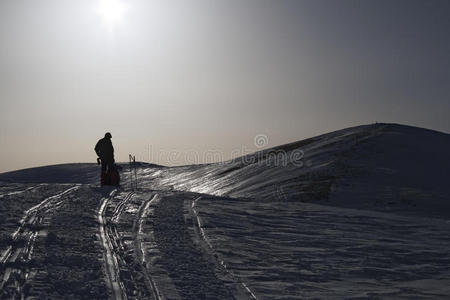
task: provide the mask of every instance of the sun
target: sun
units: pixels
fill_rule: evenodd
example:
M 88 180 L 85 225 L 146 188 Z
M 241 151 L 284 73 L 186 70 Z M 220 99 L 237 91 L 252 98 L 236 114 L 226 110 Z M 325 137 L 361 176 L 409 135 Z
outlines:
M 124 14 L 126 10 L 126 6 L 122 1 L 118 0 L 100 0 L 98 4 L 98 12 L 102 17 L 105 24 L 111 29 L 112 29 L 122 22 Z

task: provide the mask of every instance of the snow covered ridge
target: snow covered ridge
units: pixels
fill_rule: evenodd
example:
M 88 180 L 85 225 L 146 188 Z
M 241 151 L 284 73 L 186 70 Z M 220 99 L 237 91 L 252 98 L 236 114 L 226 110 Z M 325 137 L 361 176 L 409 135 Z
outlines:
M 70 164 L 64 164 L 32 168 L 8 172 L 0 174 L 0 182 L 17 183 L 78 183 L 82 184 L 95 183 L 99 177 L 99 166 L 95 163 L 72 163 Z
M 297 142 L 276 147 L 222 163 L 165 168 L 143 168 L 141 176 L 151 179 L 152 184 L 161 188 L 171 187 L 175 190 L 182 190 L 215 195 L 258 199 L 258 201 L 288 201 L 317 202 L 330 205 L 359 208 L 449 216 L 450 200 L 450 190 L 448 186 L 448 176 L 450 168 L 450 135 L 426 129 L 394 124 L 372 124 L 345 129 Z

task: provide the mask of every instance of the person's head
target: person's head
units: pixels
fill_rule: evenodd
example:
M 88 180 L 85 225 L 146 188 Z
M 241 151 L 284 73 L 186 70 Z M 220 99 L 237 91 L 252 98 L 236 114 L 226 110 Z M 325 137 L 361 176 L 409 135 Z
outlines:
M 105 138 L 111 139 L 112 137 L 111 133 L 107 132 L 106 134 L 105 132 Z

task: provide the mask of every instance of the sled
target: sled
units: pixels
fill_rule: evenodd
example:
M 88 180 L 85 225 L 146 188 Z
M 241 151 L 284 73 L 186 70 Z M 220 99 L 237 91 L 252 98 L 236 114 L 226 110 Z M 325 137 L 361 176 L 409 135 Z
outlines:
M 111 170 L 107 172 L 102 172 L 101 175 L 101 184 L 102 186 L 106 185 L 113 186 L 119 186 L 120 184 L 120 176 L 118 171 L 116 167 L 114 170 Z

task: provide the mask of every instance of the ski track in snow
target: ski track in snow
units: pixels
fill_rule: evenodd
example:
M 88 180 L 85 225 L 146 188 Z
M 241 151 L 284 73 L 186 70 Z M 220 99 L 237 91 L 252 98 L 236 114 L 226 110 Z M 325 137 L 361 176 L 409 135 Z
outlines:
M 5 197 L 6 196 L 11 196 L 21 194 L 26 192 L 31 191 L 37 188 L 38 187 L 44 185 L 42 184 L 38 185 L 37 185 L 26 188 L 27 189 L 11 192 L 9 192 L 5 194 L 1 194 L 0 197 L 1 198 Z
M 158 286 L 158 274 L 155 280 L 151 269 L 155 247 L 169 256 L 173 264 L 185 264 L 183 256 L 202 255 L 188 246 L 161 245 L 161 241 L 167 238 L 177 244 L 184 226 L 178 217 L 182 212 L 176 203 L 185 203 L 185 212 L 189 213 L 198 232 L 197 238 L 210 250 L 235 283 L 241 285 L 246 292 L 234 297 L 240 299 L 271 299 L 279 295 L 296 298 L 344 296 L 347 288 L 359 296 L 395 296 L 416 294 L 418 298 L 441 297 L 446 291 L 439 282 L 448 282 L 448 273 L 441 273 L 449 259 L 446 253 L 448 238 L 442 236 L 442 224 L 446 221 L 397 216 L 383 213 L 298 203 L 258 203 L 251 200 L 235 199 L 205 195 L 186 196 L 185 192 L 146 191 L 121 193 L 114 189 L 107 197 L 100 198 L 100 206 L 96 205 L 92 216 L 98 220 L 106 272 L 106 280 L 113 299 L 165 299 L 167 285 Z M 28 262 L 33 254 L 33 247 L 43 224 L 42 214 L 55 211 L 67 201 L 67 196 L 81 186 L 72 186 L 26 209 L 17 229 L 11 235 L 11 241 L 24 240 L 23 244 L 12 243 L 3 251 L 0 261 L 5 267 L 1 287 L 14 281 L 20 294 L 24 283 L 11 274 L 21 271 L 28 278 L 28 270 L 14 265 L 15 261 Z M 151 292 L 140 298 L 132 292 L 135 287 L 125 282 L 127 277 L 144 283 L 138 288 Z M 193 276 L 199 272 L 212 274 L 190 262 L 186 266 L 191 272 L 181 276 Z M 183 296 L 175 299 L 195 299 L 189 294 L 195 287 L 189 284 L 181 288 L 177 286 L 178 293 L 185 289 Z M 149 237 L 154 229 L 149 223 L 153 224 L 155 218 L 160 219 L 158 241 Z M 132 237 L 129 250 L 123 247 L 124 234 Z M 393 279 L 393 284 L 372 279 L 380 276 Z M 429 245 L 416 244 L 409 235 L 417 236 L 417 241 L 427 241 Z M 425 290 L 434 284 L 441 291 L 432 293 Z M 130 250 L 134 253 L 134 261 L 130 262 L 126 257 Z M 232 284 L 219 276 L 229 290 Z M 436 274 L 441 277 L 427 279 L 428 274 Z M 394 283 L 403 274 L 404 283 Z M 171 272 L 171 280 L 180 280 Z M 170 213 L 177 215 L 176 219 L 170 218 Z M 343 281 L 332 281 L 343 276 Z M 303 254 L 301 259 L 292 255 Z M 133 226 L 123 220 L 128 218 Z M 357 274 L 358 282 L 351 274 Z M 160 213 L 168 215 L 162 219 Z M 130 274 L 122 278 L 122 273 Z M 170 227 L 161 228 L 164 224 Z
M 116 207 L 111 218 L 111 221 L 114 223 L 118 223 L 118 221 L 126 205 L 131 199 L 135 193 L 133 192 L 129 192 L 124 199 L 120 201 L 118 205 Z
M 107 197 L 103 199 L 98 212 L 100 227 L 100 235 L 104 251 L 104 259 L 108 285 L 114 299 L 126 299 L 130 297 L 161 299 L 165 299 L 146 268 L 146 258 L 144 242 L 146 234 L 142 229 L 148 214 L 149 206 L 154 204 L 157 199 L 157 194 L 150 195 L 147 199 L 142 202 L 136 211 L 132 210 L 134 213 L 134 220 L 131 232 L 123 231 L 122 222 L 127 222 L 127 220 L 121 220 L 123 212 L 133 207 L 140 198 L 132 197 L 139 194 L 133 191 L 128 193 L 123 197 L 116 189 Z M 125 236 L 130 236 L 133 240 L 131 244 L 126 242 Z M 130 250 L 135 255 L 130 257 Z M 107 211 L 112 211 L 109 217 Z M 130 260 L 135 262 L 130 264 Z
M 449 221 L 435 219 L 422 219 L 370 211 L 348 209 L 305 203 L 261 203 L 251 200 L 219 198 L 205 196 L 198 206 L 197 212 L 201 217 L 199 224 L 205 228 L 207 238 L 214 248 L 219 259 L 224 261 L 239 277 L 243 277 L 261 299 L 272 299 L 282 295 L 293 299 L 312 298 L 345 298 L 350 294 L 356 297 L 408 297 L 425 299 L 436 298 L 445 298 L 449 291 L 450 275 L 448 268 L 450 259 L 448 231 Z
M 11 241 L 9 246 L 2 252 L 2 256 L 0 258 L 0 263 L 5 266 L 3 276 L 0 285 L 0 291 L 2 291 L 4 286 L 8 281 L 13 272 L 21 272 L 13 266 L 20 256 L 22 263 L 31 259 L 35 240 L 40 231 L 39 226 L 43 219 L 42 212 L 48 212 L 56 209 L 65 201 L 63 197 L 78 189 L 79 185 L 68 188 L 62 192 L 45 199 L 38 204 L 25 211 L 24 215 L 20 221 L 19 226 L 11 236 Z M 9 193 L 9 195 L 16 195 L 36 188 L 36 186 L 20 191 Z M 16 288 L 20 291 L 24 283 L 16 283 Z M 19 240 L 25 241 L 23 246 L 17 241 Z M 27 272 L 23 278 L 28 279 L 28 274 Z
M 151 276 L 146 270 L 146 256 L 144 243 L 143 241 L 145 233 L 143 231 L 143 224 L 147 218 L 149 206 L 156 202 L 158 198 L 157 193 L 153 197 L 143 202 L 139 208 L 138 212 L 138 216 L 133 226 L 134 230 L 134 239 L 136 254 L 139 260 L 143 276 L 144 274 L 147 289 L 151 291 L 154 298 L 159 300 L 164 299 L 163 295 L 159 290 L 155 282 Z
M 120 271 L 116 255 L 112 248 L 112 243 L 109 236 L 106 231 L 107 231 L 107 225 L 105 213 L 106 208 L 108 203 L 117 193 L 117 188 L 109 194 L 109 197 L 102 198 L 102 202 L 98 211 L 98 216 L 100 236 L 101 242 L 103 246 L 104 250 L 104 258 L 107 281 L 108 288 L 110 289 L 113 299 L 119 300 L 128 299 L 124 290 L 124 286 L 120 279 L 119 273 Z
M 209 255 L 200 248 L 190 234 L 189 225 L 186 221 L 184 204 L 186 199 L 193 198 L 193 194 L 173 192 L 163 195 L 160 203 L 156 206 L 153 223 L 154 223 L 154 234 L 161 256 L 159 263 L 166 271 L 182 299 L 235 299 L 232 291 L 227 287 L 234 282 L 224 282 L 216 272 L 217 270 L 216 265 Z
M 202 227 L 202 222 L 200 217 L 195 207 L 197 203 L 201 198 L 201 196 L 192 201 L 191 208 L 191 210 L 196 219 L 196 225 L 198 229 L 200 232 L 201 237 L 214 254 L 215 250 L 206 234 L 206 232 L 203 226 Z M 239 282 L 246 291 L 251 299 L 258 300 L 258 299 L 254 293 L 248 286 L 245 282 L 244 282 L 237 276 L 234 273 L 227 265 L 224 261 L 223 259 L 219 258 L 220 263 L 223 268 L 230 274 L 232 278 Z

